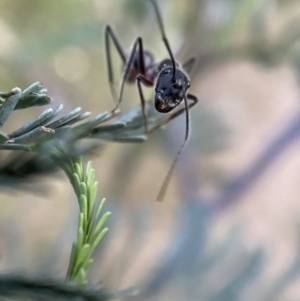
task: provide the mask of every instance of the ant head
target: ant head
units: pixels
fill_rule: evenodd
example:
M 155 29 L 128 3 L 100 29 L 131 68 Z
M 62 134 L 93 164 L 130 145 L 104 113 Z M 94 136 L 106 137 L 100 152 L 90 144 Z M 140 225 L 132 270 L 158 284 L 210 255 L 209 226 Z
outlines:
M 155 106 L 157 111 L 164 113 L 168 113 L 180 104 L 184 98 L 185 93 L 186 94 L 187 90 L 190 86 L 190 82 L 185 74 L 180 70 L 176 68 L 175 77 L 173 76 L 174 72 L 173 67 L 167 67 L 162 70 L 158 76 L 155 89 Z

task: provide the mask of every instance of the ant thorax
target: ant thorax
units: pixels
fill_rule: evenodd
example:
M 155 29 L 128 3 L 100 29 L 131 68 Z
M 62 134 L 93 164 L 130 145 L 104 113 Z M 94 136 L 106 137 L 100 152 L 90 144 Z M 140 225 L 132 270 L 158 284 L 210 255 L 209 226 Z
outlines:
M 174 68 L 169 66 L 165 66 L 160 72 L 157 78 L 155 89 L 155 106 L 158 112 L 167 113 L 171 111 L 181 103 L 186 95 L 187 91 L 190 86 L 190 82 L 188 78 L 182 70 L 176 68 L 174 77 Z
M 135 83 L 137 75 L 142 73 L 145 71 L 143 70 L 141 70 L 141 66 L 140 65 L 141 62 L 140 53 L 138 50 L 136 50 L 134 56 L 131 69 L 130 70 L 127 78 L 125 79 L 130 83 Z M 153 64 L 154 60 L 153 55 L 148 51 L 143 51 L 144 70 L 149 70 Z M 123 68 L 124 69 L 126 68 L 126 64 Z

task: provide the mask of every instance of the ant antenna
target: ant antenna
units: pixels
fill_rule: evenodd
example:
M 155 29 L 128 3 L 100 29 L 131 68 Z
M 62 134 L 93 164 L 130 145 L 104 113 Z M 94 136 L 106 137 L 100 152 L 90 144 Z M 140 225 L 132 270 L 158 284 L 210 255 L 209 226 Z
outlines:
M 159 26 L 162 36 L 163 41 L 168 51 L 172 62 L 173 68 L 173 81 L 175 81 L 176 77 L 176 63 L 172 52 L 167 38 L 165 32 L 162 20 L 157 4 L 155 0 L 151 0 L 152 3 L 158 20 Z
M 189 112 L 187 103 L 187 99 L 185 95 L 184 94 L 184 98 L 186 117 L 186 128 L 185 137 L 184 141 L 180 147 L 174 159 L 161 187 L 157 197 L 157 201 L 162 202 L 163 200 L 170 181 L 175 168 L 181 153 L 185 146 L 190 136 L 190 123 Z

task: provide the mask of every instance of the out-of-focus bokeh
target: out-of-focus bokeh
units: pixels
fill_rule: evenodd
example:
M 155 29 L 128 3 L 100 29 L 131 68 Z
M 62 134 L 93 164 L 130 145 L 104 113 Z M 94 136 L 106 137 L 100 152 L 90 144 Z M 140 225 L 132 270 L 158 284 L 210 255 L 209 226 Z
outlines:
M 134 286 L 142 291 L 136 300 L 299 300 L 300 262 L 299 258 L 300 184 L 300 109 L 299 105 L 300 27 L 300 2 L 295 0 L 162 0 L 158 2 L 169 41 L 178 61 L 182 63 L 194 55 L 198 60 L 191 74 L 191 92 L 199 98 L 199 104 L 191 110 L 191 138 L 180 159 L 163 203 L 156 203 L 155 199 L 169 167 L 184 137 L 185 127 L 184 116 L 178 118 L 150 136 L 144 144 L 107 144 L 99 153 L 85 156 L 93 161 L 99 186 L 99 198 L 107 197 L 106 208 L 112 212 L 109 233 L 94 256 L 95 262 L 91 269 L 90 281 L 97 284 L 101 281 L 107 287 L 118 289 Z M 35 0 L 1 0 L 0 5 L 0 66 L 1 90 L 6 91 L 16 86 L 24 88 L 36 81 L 43 82 L 54 101 L 53 105 L 63 104 L 66 111 L 79 106 L 95 115 L 100 112 L 113 109 L 114 103 L 108 85 L 104 43 L 104 28 L 107 23 L 111 25 L 125 51 L 129 52 L 134 39 L 140 35 L 158 62 L 168 56 L 150 1 L 142 0 L 63 0 L 57 1 Z M 14 188 L 1 186 L 0 199 L 0 267 L 2 272 L 21 272 L 26 275 L 64 278 L 72 243 L 75 239 L 78 205 L 67 179 L 62 172 L 53 175 L 35 177 Z M 15 130 L 43 109 L 35 108 L 13 113 L 5 128 Z M 126 112 L 140 104 L 136 85 L 126 85 L 121 111 Z M 121 60 L 113 49 L 114 74 L 117 89 L 122 75 Z M 147 99 L 153 99 L 153 88 L 144 88 Z M 1 160 L 10 154 L 2 151 Z

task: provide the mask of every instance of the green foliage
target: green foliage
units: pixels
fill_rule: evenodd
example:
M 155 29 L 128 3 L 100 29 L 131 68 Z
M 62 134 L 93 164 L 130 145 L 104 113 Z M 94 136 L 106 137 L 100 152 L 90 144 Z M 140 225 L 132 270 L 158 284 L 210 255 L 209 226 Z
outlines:
M 124 127 L 124 123 L 119 123 L 101 128 L 96 128 L 97 125 L 110 119 L 116 115 L 105 112 L 86 122 L 72 128 L 71 126 L 90 116 L 90 111 L 79 115 L 81 108 L 77 108 L 73 110 L 57 120 L 53 121 L 63 109 L 62 104 L 55 109 L 48 108 L 35 118 L 31 120 L 21 127 L 8 134 L 4 133 L 0 133 L 0 149 L 21 150 L 40 152 L 45 153 L 65 171 L 71 183 L 78 200 L 79 208 L 79 216 L 77 236 L 77 241 L 73 244 L 67 276 L 67 280 L 76 286 L 86 284 L 86 274 L 88 269 L 92 262 L 91 255 L 107 232 L 109 228 L 102 228 L 110 214 L 110 211 L 102 214 L 101 210 L 105 202 L 105 198 L 97 205 L 95 204 L 98 184 L 95 180 L 95 172 L 90 161 L 85 171 L 84 169 L 81 157 L 76 157 L 77 153 L 66 152 L 66 149 L 70 150 L 76 141 L 81 138 L 92 135 L 92 129 L 97 135 L 104 131 L 119 129 Z M 48 104 L 52 101 L 47 95 L 47 90 L 38 82 L 33 84 L 22 92 L 20 88 L 15 88 L 8 92 L 0 92 L 0 127 L 4 125 L 14 110 Z M 62 147 L 62 137 L 67 148 Z
M 91 255 L 99 244 L 102 239 L 108 231 L 108 228 L 103 228 L 104 224 L 111 213 L 109 212 L 102 214 L 101 210 L 105 202 L 105 198 L 97 205 L 95 204 L 97 193 L 98 182 L 95 179 L 95 171 L 92 167 L 91 161 L 89 161 L 85 171 L 84 169 L 81 158 L 71 160 L 69 164 L 65 164 L 62 166 L 69 178 L 77 197 L 80 211 L 78 221 L 77 240 L 73 245 L 67 275 L 67 279 L 77 286 L 80 285 L 86 284 L 86 273 L 92 262 Z
M 36 164 L 41 165 L 50 160 L 63 170 L 67 176 L 77 197 L 79 208 L 77 234 L 77 238 L 72 247 L 65 283 L 36 281 L 35 280 L 4 277 L 0 282 L 6 286 L 5 292 L 0 292 L 0 296 L 16 296 L 29 294 L 31 296 L 35 294 L 39 297 L 49 298 L 59 296 L 63 297 L 81 296 L 86 299 L 93 298 L 100 300 L 107 300 L 123 294 L 132 295 L 133 291 L 112 293 L 101 289 L 93 290 L 82 289 L 78 288 L 87 284 L 87 272 L 93 261 L 91 256 L 108 231 L 104 225 L 111 213 L 102 211 L 105 201 L 96 202 L 98 184 L 95 180 L 95 172 L 90 161 L 84 169 L 81 156 L 93 149 L 102 145 L 104 141 L 133 142 L 144 142 L 147 137 L 144 133 L 144 123 L 140 107 L 134 109 L 111 124 L 101 125 L 116 116 L 119 112 L 114 113 L 102 112 L 93 118 L 86 121 L 91 113 L 85 112 L 80 114 L 81 108 L 77 108 L 56 119 L 63 109 L 63 105 L 59 105 L 55 109 L 49 108 L 43 111 L 35 118 L 10 133 L 0 132 L 0 150 L 23 151 L 37 157 Z M 19 88 L 15 88 L 8 92 L 0 92 L 0 127 L 4 125 L 15 109 L 25 109 L 35 106 L 41 106 L 51 103 L 51 99 L 47 95 L 47 91 L 40 83 L 34 83 L 23 91 Z M 156 114 L 152 107 L 147 104 L 150 131 L 153 131 L 169 121 L 169 118 Z M 85 144 L 82 146 L 78 143 L 85 138 Z
M 90 116 L 91 112 L 85 112 L 80 114 L 81 108 L 78 107 L 58 119 L 55 119 L 63 109 L 62 103 L 54 109 L 50 108 L 46 109 L 35 118 L 10 133 L 0 132 L 0 150 L 19 150 L 39 152 L 50 157 L 59 148 L 63 148 L 66 156 L 77 157 L 101 145 L 104 141 L 125 142 L 144 142 L 147 138 L 144 131 L 144 121 L 140 106 L 136 107 L 128 113 L 112 123 L 107 125 L 101 125 L 115 117 L 121 112 L 119 110 L 113 113 L 104 112 L 87 121 L 84 121 Z M 51 99 L 47 95 L 47 90 L 38 82 L 33 84 L 22 92 L 20 88 L 15 88 L 8 92 L 0 92 L 0 128 L 4 125 L 14 110 L 29 108 L 35 106 L 42 106 L 51 103 Z M 152 104 L 147 103 L 146 107 L 148 119 L 148 124 L 149 134 L 170 121 L 173 117 L 163 115 L 158 113 L 154 108 Z M 89 139 L 83 148 L 78 141 L 84 139 Z M 183 112 L 183 110 L 176 116 Z

